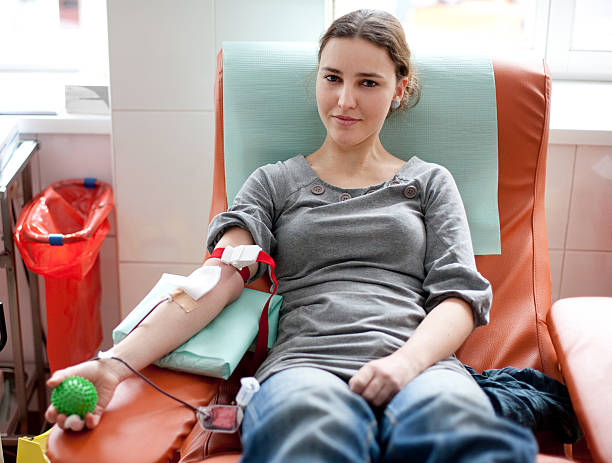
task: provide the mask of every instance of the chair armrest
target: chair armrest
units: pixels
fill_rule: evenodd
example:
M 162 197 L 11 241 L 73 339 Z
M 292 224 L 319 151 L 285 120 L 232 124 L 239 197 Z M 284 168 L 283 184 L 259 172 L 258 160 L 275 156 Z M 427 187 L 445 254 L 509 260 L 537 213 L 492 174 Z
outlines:
M 576 415 L 584 433 L 593 458 L 598 462 L 612 462 L 612 392 L 610 388 L 612 381 L 612 298 L 583 297 L 558 300 L 553 306 L 548 316 L 549 331 L 574 408 Z
M 52 463 L 109 463 L 165 462 L 175 461 L 183 442 L 196 423 L 195 415 L 192 411 L 158 392 L 140 378 L 133 376 L 120 383 L 98 426 L 91 431 L 77 432 L 65 432 L 55 425 L 47 442 L 46 453 Z M 194 406 L 206 405 L 216 393 L 220 381 L 212 378 L 180 373 L 151 366 L 144 369 L 142 373 L 160 387 Z

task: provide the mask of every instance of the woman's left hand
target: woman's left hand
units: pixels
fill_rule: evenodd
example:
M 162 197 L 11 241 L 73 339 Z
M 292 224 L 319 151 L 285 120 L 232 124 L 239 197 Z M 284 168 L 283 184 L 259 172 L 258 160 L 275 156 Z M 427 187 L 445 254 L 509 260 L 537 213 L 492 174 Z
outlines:
M 412 362 L 404 357 L 398 352 L 385 357 L 381 358 L 369 362 L 360 368 L 356 374 L 350 379 L 349 386 L 352 392 L 359 394 L 374 406 L 380 406 L 387 403 L 405 386 L 420 373 L 419 368 Z

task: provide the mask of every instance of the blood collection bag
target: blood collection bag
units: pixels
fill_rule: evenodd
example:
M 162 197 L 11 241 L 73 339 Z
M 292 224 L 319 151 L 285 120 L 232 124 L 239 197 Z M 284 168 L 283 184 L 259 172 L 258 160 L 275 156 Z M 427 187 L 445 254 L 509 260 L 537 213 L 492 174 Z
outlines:
M 242 409 L 236 405 L 212 405 L 214 406 L 199 407 L 198 409 L 197 416 L 198 422 L 203 429 L 214 432 L 231 433 L 237 431 L 241 423 L 243 415 Z
M 236 405 L 216 405 L 199 407 L 196 414 L 198 422 L 203 429 L 208 431 L 226 433 L 232 433 L 237 431 L 241 424 L 243 417 L 243 410 L 250 401 L 254 394 L 258 391 L 260 386 L 255 377 L 245 377 L 241 379 L 241 387 L 236 397 Z

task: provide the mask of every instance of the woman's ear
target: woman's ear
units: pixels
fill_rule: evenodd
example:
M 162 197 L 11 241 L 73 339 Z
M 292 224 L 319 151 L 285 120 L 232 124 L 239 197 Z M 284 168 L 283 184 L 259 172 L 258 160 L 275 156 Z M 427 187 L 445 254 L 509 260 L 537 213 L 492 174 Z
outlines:
M 396 89 L 395 90 L 394 97 L 397 98 L 401 101 L 404 95 L 404 93 L 408 84 L 408 78 L 406 77 L 402 77 L 397 83 Z

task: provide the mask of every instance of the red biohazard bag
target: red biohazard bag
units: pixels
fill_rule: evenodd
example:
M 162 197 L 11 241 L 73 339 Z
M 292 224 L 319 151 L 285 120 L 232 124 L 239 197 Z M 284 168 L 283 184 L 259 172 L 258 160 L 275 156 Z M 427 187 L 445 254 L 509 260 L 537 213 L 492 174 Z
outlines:
M 108 216 L 114 205 L 112 189 L 108 184 L 95 179 L 85 178 L 54 183 L 24 206 L 19 216 L 15 232 L 15 243 L 27 267 L 32 271 L 45 276 L 45 284 L 47 315 L 47 350 L 51 372 L 91 358 L 98 348 L 102 339 L 100 312 L 101 286 L 98 254 L 102 243 L 109 230 Z

